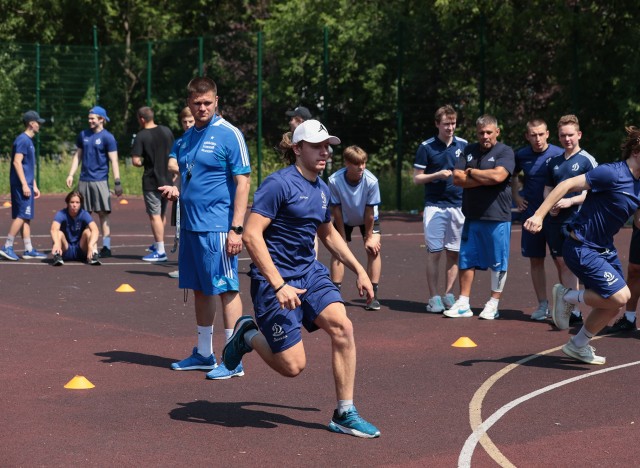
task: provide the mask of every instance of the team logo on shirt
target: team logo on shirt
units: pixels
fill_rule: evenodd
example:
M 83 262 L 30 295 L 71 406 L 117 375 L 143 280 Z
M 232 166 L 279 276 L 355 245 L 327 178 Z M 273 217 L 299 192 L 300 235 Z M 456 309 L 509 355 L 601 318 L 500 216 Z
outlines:
M 495 158 L 493 156 L 489 158 L 488 161 L 489 162 L 495 162 Z
M 323 191 L 321 191 L 322 205 L 322 209 L 326 209 L 328 205 L 327 201 L 327 197 Z
M 101 143 L 101 139 L 99 138 L 98 137 L 95 141 L 95 145 L 100 145 Z
M 608 285 L 609 287 L 618 281 L 618 278 L 613 274 L 609 272 L 605 272 L 604 274 L 604 278 Z
M 456 158 L 459 158 L 462 153 L 462 150 L 461 149 L 457 149 L 455 153 Z
M 576 163 L 572 165 L 571 170 L 574 172 L 579 170 L 579 165 L 580 164 Z
M 471 154 L 467 155 L 467 162 L 471 162 L 473 158 Z

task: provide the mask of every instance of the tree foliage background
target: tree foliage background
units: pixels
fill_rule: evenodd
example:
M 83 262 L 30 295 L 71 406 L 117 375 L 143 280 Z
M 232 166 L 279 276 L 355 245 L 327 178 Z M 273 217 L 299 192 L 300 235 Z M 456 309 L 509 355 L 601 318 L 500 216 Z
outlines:
M 276 159 L 272 149 L 288 126 L 283 112 L 299 104 L 309 107 L 346 144 L 359 144 L 370 153 L 370 165 L 377 170 L 396 167 L 409 168 L 418 144 L 434 134 L 433 113 L 437 107 L 450 102 L 459 112 L 459 135 L 474 140 L 474 120 L 484 111 L 498 116 L 502 129 L 502 141 L 516 148 L 523 145 L 524 124 L 530 117 L 546 118 L 555 141 L 555 122 L 566 112 L 578 115 L 584 135 L 581 144 L 601 162 L 616 159 L 625 125 L 640 124 L 639 79 L 640 61 L 636 52 L 640 31 L 636 26 L 637 2 L 628 0 L 503 0 L 492 2 L 477 0 L 405 0 L 394 2 L 375 0 L 195 0 L 191 1 L 109 0 L 0 0 L 5 19 L 0 25 L 0 153 L 7 154 L 14 138 L 22 129 L 20 118 L 25 109 L 35 108 L 35 43 L 46 66 L 40 69 L 40 110 L 49 121 L 41 133 L 42 154 L 55 154 L 73 146 L 76 133 L 86 125 L 86 111 L 97 101 L 108 109 L 112 121 L 109 127 L 119 140 L 121 157 L 127 156 L 132 135 L 137 129 L 133 113 L 150 98 L 159 122 L 178 130 L 177 114 L 184 104 L 185 84 L 199 72 L 199 50 L 204 50 L 203 72 L 217 81 L 223 115 L 242 129 L 253 148 L 258 137 L 258 30 L 263 33 L 262 132 L 266 159 Z M 93 25 L 98 29 L 99 71 L 94 70 Z M 96 96 L 96 78 L 101 95 Z M 151 56 L 150 81 L 147 68 Z M 325 56 L 324 33 L 328 40 Z

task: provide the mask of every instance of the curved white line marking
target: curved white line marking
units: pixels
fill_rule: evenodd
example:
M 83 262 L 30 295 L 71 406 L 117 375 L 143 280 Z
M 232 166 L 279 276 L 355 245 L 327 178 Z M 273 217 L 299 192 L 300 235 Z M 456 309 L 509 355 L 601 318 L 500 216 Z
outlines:
M 510 402 L 503 406 L 495 412 L 473 431 L 466 441 L 460 454 L 458 461 L 458 467 L 471 467 L 471 459 L 476 446 L 483 435 L 505 414 L 510 410 L 522 403 L 535 397 L 552 390 L 571 383 L 590 377 L 632 366 L 640 364 L 640 360 L 639 361 L 623 364 L 609 368 L 603 369 L 578 376 L 552 384 L 532 392 Z

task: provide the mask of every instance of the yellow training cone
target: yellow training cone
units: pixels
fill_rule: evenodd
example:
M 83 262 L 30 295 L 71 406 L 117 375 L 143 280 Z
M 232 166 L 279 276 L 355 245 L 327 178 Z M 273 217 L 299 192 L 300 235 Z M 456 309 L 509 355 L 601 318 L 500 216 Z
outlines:
M 475 347 L 477 346 L 475 342 L 473 342 L 470 338 L 466 337 L 460 337 L 459 339 L 454 342 L 451 346 L 456 347 Z
M 88 389 L 93 388 L 96 386 L 93 384 L 83 376 L 77 375 L 69 381 L 64 387 L 68 389 Z
M 6 200 L 3 204 L 4 207 L 11 207 L 11 202 L 7 201 Z
M 125 283 L 125 284 L 120 285 L 116 290 L 116 292 L 135 292 L 135 289 L 128 284 Z
M 119 203 L 123 205 L 125 205 L 129 203 L 128 200 L 124 199 L 121 199 Z

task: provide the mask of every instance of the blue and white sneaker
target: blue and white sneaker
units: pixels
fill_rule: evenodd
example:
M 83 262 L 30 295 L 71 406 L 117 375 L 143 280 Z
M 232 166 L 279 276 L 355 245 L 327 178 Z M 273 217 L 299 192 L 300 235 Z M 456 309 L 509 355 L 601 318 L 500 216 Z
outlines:
M 244 338 L 244 334 L 250 330 L 259 330 L 252 316 L 241 316 L 237 321 L 234 327 L 234 331 L 228 342 L 224 347 L 222 353 L 222 359 L 228 369 L 236 369 L 240 363 L 243 355 L 252 351 L 252 348 L 247 345 Z
M 147 252 L 155 252 L 157 250 L 155 246 L 155 244 L 152 244 L 144 250 Z
M 32 250 L 28 251 L 24 251 L 22 257 L 24 259 L 43 259 L 47 258 L 47 255 L 43 253 L 38 251 L 34 248 Z
M 465 318 L 472 317 L 473 313 L 468 303 L 463 305 L 458 299 L 450 309 L 444 311 L 443 314 L 444 316 L 452 318 Z
M 161 254 L 156 251 L 154 251 L 149 254 L 143 257 L 142 258 L 143 261 L 150 262 L 166 262 L 168 258 L 167 257 L 166 252 Z
M 171 366 L 171 370 L 214 370 L 217 366 L 216 359 L 214 354 L 212 354 L 208 357 L 204 357 L 198 353 L 197 347 L 193 347 L 192 355 L 181 361 L 172 363 Z
M 448 293 L 443 296 L 442 297 L 442 301 L 445 308 L 445 309 L 449 309 L 452 308 L 455 303 L 455 297 L 452 293 Z
M 214 369 L 206 374 L 206 379 L 217 380 L 222 380 L 229 379 L 235 377 L 240 377 L 244 376 L 244 372 L 242 363 L 239 364 L 235 369 L 231 370 L 227 369 L 227 368 L 223 362 Z
M 18 261 L 19 257 L 15 254 L 13 247 L 2 247 L 0 250 L 0 256 L 1 256 L 8 260 L 13 261 Z
M 329 430 L 336 433 L 342 433 L 364 438 L 376 438 L 380 436 L 380 431 L 373 425 L 362 418 L 358 413 L 354 405 L 348 410 L 346 411 L 339 417 L 337 410 L 334 410 L 333 416 L 328 426 Z
M 499 319 L 499 312 L 497 306 L 489 301 L 485 305 L 482 311 L 479 315 L 479 319 L 490 320 Z

